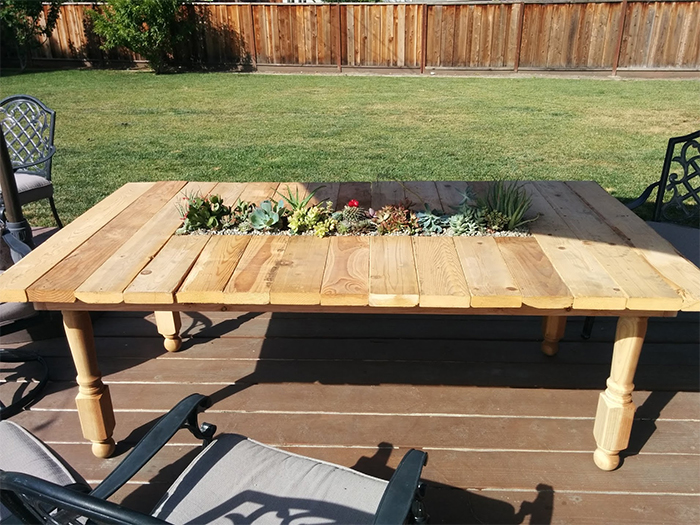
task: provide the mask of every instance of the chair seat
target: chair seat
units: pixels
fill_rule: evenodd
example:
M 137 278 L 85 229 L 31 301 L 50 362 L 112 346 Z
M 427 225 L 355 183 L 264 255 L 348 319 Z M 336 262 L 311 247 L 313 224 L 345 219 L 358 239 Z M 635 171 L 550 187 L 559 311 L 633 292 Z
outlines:
M 294 522 L 299 524 L 344 523 L 372 523 L 377 509 L 388 482 L 342 467 L 276 449 L 235 434 L 226 434 L 210 444 L 175 482 L 158 505 L 153 515 L 174 524 L 195 523 L 217 523 L 229 525 L 237 523 L 274 524 Z
M 20 205 L 25 205 L 31 202 L 52 197 L 54 192 L 52 182 L 48 180 L 43 176 L 24 173 L 15 173 L 15 177 L 20 201 Z
M 82 485 L 89 491 L 89 485 L 80 475 L 67 465 L 52 451 L 38 439 L 25 429 L 9 420 L 0 421 L 0 470 L 25 473 L 62 486 L 77 484 Z M 9 511 L 0 503 L 0 523 L 10 516 Z
M 700 267 L 700 231 L 699 229 L 666 222 L 656 222 L 650 221 L 646 223 L 665 239 L 671 243 L 681 254 L 696 265 Z

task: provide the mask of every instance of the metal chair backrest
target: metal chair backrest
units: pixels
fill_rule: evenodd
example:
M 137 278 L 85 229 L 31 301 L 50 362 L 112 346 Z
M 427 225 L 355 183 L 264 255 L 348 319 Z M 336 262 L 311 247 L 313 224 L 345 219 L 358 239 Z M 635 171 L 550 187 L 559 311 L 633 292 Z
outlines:
M 672 220 L 676 217 L 671 213 L 674 208 L 686 219 L 698 214 L 700 207 L 700 130 L 684 136 L 674 137 L 669 140 L 661 176 L 658 187 L 653 220 L 658 221 L 662 219 Z M 679 154 L 675 153 L 680 144 Z M 696 206 L 691 206 L 693 201 Z
M 26 95 L 14 95 L 0 101 L 0 120 L 11 158 L 14 170 L 18 172 L 40 175 L 51 181 L 52 155 L 55 149 L 53 145 L 55 121 L 55 112 L 33 97 Z

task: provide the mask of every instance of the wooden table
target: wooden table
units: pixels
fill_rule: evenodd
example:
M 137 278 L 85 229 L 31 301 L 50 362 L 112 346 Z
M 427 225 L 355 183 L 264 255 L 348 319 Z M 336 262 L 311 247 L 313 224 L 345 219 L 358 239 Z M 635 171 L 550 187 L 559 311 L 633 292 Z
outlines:
M 593 182 L 531 182 L 523 185 L 533 198 L 532 213 L 540 213 L 529 237 L 418 237 L 396 236 L 319 238 L 306 236 L 176 236 L 180 220 L 176 205 L 190 192 L 218 193 L 230 204 L 241 198 L 255 203 L 275 195 L 276 189 L 308 192 L 320 184 L 168 182 L 127 184 L 72 222 L 0 277 L 0 301 L 34 302 L 37 309 L 62 310 L 66 334 L 76 367 L 79 392 L 76 401 L 85 438 L 91 441 L 94 455 L 107 458 L 113 451 L 114 415 L 108 387 L 103 384 L 97 362 L 89 310 L 154 310 L 159 334 L 164 336 L 166 350 L 175 351 L 181 346 L 179 311 L 225 311 L 234 305 L 237 311 L 272 311 L 535 315 L 544 316 L 542 351 L 554 356 L 568 315 L 619 316 L 610 376 L 600 397 L 593 431 L 598 446 L 593 459 L 600 468 L 611 471 L 619 464 L 619 452 L 627 447 L 635 409 L 631 399 L 634 375 L 649 316 L 675 316 L 678 311 L 700 311 L 700 271 L 628 209 Z M 313 202 L 330 199 L 341 207 L 352 198 L 376 209 L 407 197 L 447 211 L 459 201 L 465 182 L 327 183 L 316 193 Z M 485 191 L 485 183 L 472 184 L 477 191 Z

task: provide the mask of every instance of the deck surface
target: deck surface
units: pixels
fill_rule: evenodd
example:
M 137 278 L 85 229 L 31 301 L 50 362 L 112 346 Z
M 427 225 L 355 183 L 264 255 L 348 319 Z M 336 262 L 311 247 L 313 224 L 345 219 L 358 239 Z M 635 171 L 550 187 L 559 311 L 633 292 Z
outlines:
M 217 424 L 221 432 L 235 432 L 303 454 L 333 461 L 388 479 L 406 449 L 414 446 L 430 453 L 424 477 L 430 483 L 425 501 L 433 523 L 634 523 L 700 523 L 700 327 L 697 313 L 681 313 L 678 318 L 651 319 L 635 383 L 634 400 L 638 407 L 629 447 L 620 470 L 604 473 L 593 464 L 594 439 L 591 432 L 597 399 L 609 373 L 614 327 L 613 319 L 597 319 L 591 341 L 580 340 L 581 318 L 570 318 L 559 354 L 550 359 L 539 352 L 540 322 L 539 318 L 381 315 L 217 313 L 183 315 L 184 349 L 172 355 L 164 351 L 151 313 L 105 313 L 94 323 L 99 363 L 115 403 L 117 456 L 107 461 L 94 457 L 81 435 L 75 403 L 75 372 L 64 337 L 29 343 L 11 343 L 22 334 L 0 338 L 1 345 L 39 350 L 49 360 L 52 378 L 45 395 L 32 409 L 12 418 L 44 439 L 93 484 L 101 480 L 144 433 L 152 421 L 190 392 L 210 393 L 215 403 L 202 419 Z M 197 452 L 195 443 L 184 430 L 113 499 L 147 511 Z M 2 365 L 0 394 L 5 403 L 30 366 L 13 373 L 13 364 Z

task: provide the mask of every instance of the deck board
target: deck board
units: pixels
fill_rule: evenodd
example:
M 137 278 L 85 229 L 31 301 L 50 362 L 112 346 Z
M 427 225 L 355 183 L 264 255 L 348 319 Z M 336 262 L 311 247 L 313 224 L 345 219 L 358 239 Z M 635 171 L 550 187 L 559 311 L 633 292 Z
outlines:
M 539 324 L 536 318 L 398 315 L 266 314 L 235 312 L 183 315 L 183 351 L 164 353 L 152 313 L 118 312 L 102 315 L 95 323 L 98 358 L 115 403 L 119 458 L 103 460 L 94 457 L 81 437 L 74 402 L 77 387 L 67 345 L 62 338 L 3 346 L 30 348 L 46 356 L 53 374 L 44 397 L 30 410 L 12 418 L 46 440 L 92 483 L 99 482 L 160 415 L 181 398 L 196 391 L 213 396 L 214 406 L 201 419 L 217 424 L 222 431 L 236 431 L 295 452 L 343 464 L 387 479 L 408 447 L 422 448 L 431 455 L 423 476 L 428 482 L 426 502 L 433 523 L 655 523 L 686 524 L 700 519 L 700 378 L 700 315 L 683 313 L 676 318 L 651 319 L 635 382 L 634 402 L 638 405 L 631 437 L 631 447 L 620 471 L 602 472 L 593 463 L 591 426 L 598 396 L 608 374 L 615 320 L 600 318 L 590 341 L 580 340 L 581 318 L 569 318 L 559 354 L 552 359 L 539 352 Z M 130 482 L 111 498 L 135 508 L 149 510 L 197 451 L 193 440 L 183 431 Z M 12 384 L 0 382 L 0 394 Z

